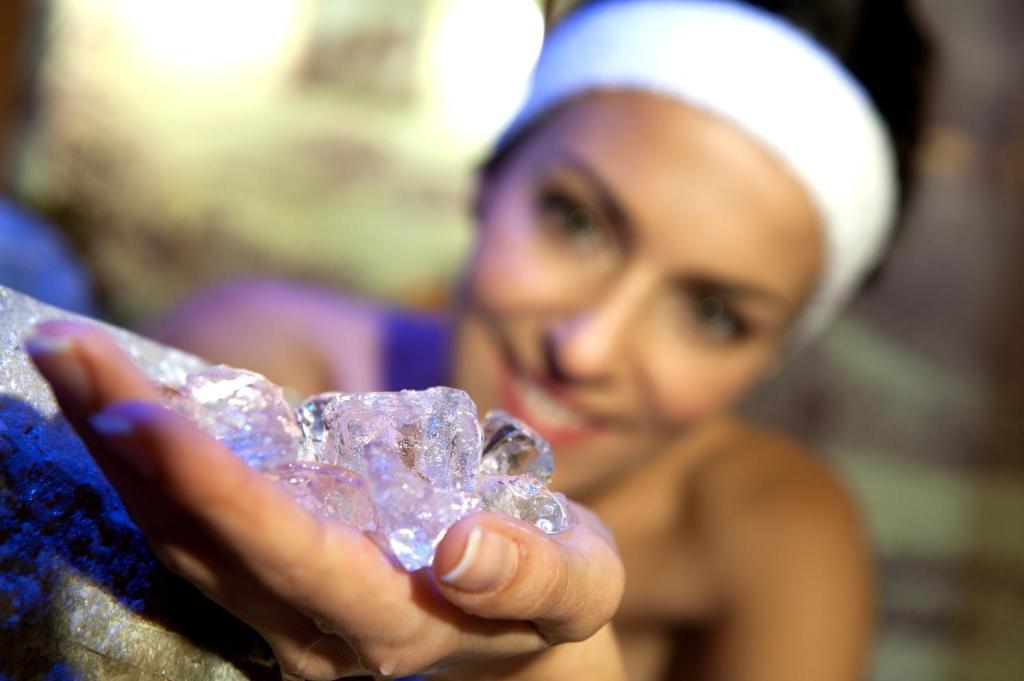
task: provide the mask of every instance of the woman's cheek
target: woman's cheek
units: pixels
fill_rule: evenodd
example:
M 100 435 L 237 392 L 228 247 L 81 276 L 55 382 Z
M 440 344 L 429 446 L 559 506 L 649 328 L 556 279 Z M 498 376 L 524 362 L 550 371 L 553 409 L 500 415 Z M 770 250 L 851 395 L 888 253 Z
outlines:
M 666 423 L 676 425 L 688 425 L 720 415 L 734 406 L 737 402 L 763 375 L 768 362 L 759 351 L 724 357 L 720 351 L 706 352 L 686 353 L 684 361 L 672 361 L 667 352 L 657 361 L 652 362 L 647 369 L 649 391 L 653 394 L 656 409 L 661 419 Z
M 565 291 L 564 278 L 557 266 L 550 262 L 537 238 L 532 236 L 530 228 L 510 225 L 485 228 L 481 236 L 482 240 L 473 267 L 472 282 L 476 300 L 493 309 L 521 309 L 539 305 L 550 304 L 560 291 Z

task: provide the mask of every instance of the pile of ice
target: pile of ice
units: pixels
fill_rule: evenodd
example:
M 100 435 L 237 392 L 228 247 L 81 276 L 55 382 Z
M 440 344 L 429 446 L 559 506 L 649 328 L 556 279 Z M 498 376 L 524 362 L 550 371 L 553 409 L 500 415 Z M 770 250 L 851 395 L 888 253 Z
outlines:
M 247 463 L 284 488 L 300 506 L 317 515 L 339 520 L 366 532 L 409 572 L 432 564 L 435 549 L 449 527 L 463 517 L 477 510 L 500 512 L 530 523 L 547 533 L 564 532 L 573 522 L 565 497 L 546 488 L 555 467 L 550 446 L 523 423 L 500 411 L 491 411 L 480 423 L 474 403 L 465 392 L 442 386 L 419 391 L 363 393 L 325 393 L 311 397 L 293 410 L 280 388 L 258 374 L 223 366 L 213 366 L 189 375 L 184 385 L 166 389 L 167 403 L 226 445 Z

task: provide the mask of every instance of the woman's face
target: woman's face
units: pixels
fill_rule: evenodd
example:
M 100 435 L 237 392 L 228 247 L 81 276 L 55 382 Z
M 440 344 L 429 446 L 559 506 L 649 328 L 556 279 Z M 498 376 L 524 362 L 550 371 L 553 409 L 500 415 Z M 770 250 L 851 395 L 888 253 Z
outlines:
M 588 94 L 557 110 L 527 137 L 479 191 L 479 241 L 468 268 L 453 363 L 455 383 L 470 392 L 482 410 L 502 408 L 527 422 L 551 442 L 559 457 L 554 486 L 581 495 L 652 456 L 689 429 L 724 412 L 775 363 L 787 330 L 817 280 L 824 253 L 817 215 L 803 189 L 770 154 L 729 123 L 680 103 L 641 93 Z

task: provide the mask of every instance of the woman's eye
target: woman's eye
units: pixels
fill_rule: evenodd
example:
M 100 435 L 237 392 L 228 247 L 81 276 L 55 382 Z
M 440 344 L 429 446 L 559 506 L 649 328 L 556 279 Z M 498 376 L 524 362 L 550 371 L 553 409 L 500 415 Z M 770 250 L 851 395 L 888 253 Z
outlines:
M 748 334 L 749 328 L 745 321 L 731 310 L 720 297 L 712 295 L 697 296 L 693 301 L 693 313 L 698 326 L 714 341 L 727 341 L 740 340 Z
M 541 206 L 544 222 L 562 238 L 579 248 L 588 249 L 598 246 L 605 240 L 606 235 L 595 214 L 589 209 L 568 197 L 556 192 L 542 197 Z

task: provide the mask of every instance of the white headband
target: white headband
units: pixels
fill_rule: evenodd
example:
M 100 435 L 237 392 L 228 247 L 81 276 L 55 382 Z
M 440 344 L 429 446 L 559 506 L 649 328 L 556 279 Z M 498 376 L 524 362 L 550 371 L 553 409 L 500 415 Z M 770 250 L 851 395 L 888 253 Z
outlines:
M 738 3 L 712 0 L 608 0 L 585 7 L 569 16 L 545 41 L 526 102 L 502 137 L 501 146 L 543 112 L 586 91 L 598 89 L 635 89 L 648 91 L 696 105 L 732 121 L 772 151 L 802 183 L 819 211 L 825 233 L 826 255 L 822 277 L 797 326 L 798 337 L 805 339 L 819 332 L 848 301 L 868 271 L 880 260 L 896 218 L 898 185 L 893 148 L 885 126 L 864 89 L 838 61 L 799 30 L 768 12 Z

